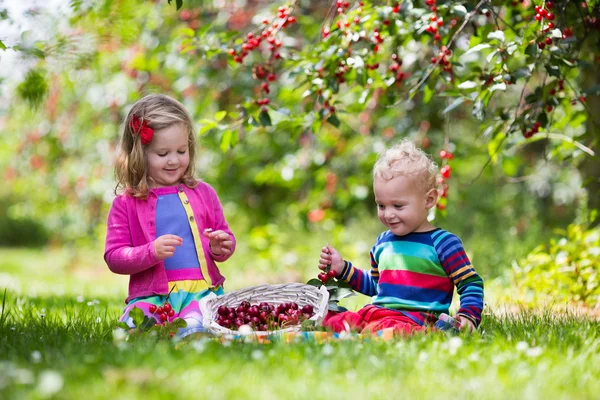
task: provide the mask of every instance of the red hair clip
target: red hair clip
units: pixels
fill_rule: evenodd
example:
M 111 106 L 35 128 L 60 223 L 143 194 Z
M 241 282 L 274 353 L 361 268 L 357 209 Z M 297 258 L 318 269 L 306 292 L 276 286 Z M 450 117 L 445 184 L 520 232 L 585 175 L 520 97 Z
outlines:
M 135 135 L 139 134 L 141 139 L 142 144 L 147 144 L 151 142 L 154 133 L 153 129 L 149 127 L 146 120 L 143 121 L 143 124 L 140 120 L 137 115 L 133 114 L 132 118 L 130 119 L 129 126 L 133 133 Z

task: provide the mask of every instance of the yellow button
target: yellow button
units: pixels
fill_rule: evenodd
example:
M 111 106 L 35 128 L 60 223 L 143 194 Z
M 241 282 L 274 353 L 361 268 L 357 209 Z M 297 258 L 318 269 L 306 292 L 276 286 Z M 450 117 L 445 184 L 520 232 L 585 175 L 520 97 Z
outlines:
M 184 204 L 189 204 L 189 200 L 187 199 L 185 199 L 184 202 Z
M 189 219 L 191 222 L 194 222 L 194 217 L 192 216 L 190 216 Z
M 179 186 L 178 189 L 179 192 L 183 192 L 184 190 L 182 186 Z

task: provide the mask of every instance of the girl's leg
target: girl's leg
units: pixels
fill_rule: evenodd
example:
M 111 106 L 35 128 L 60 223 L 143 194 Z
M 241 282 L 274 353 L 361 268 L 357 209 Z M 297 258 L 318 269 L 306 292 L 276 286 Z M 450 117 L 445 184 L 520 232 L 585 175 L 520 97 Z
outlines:
M 158 306 L 162 305 L 166 297 L 167 296 L 163 296 L 158 295 L 152 296 L 132 299 L 125 307 L 123 315 L 119 318 L 119 322 L 124 322 L 131 328 L 135 328 L 135 323 L 134 325 L 133 320 L 129 315 L 133 308 L 138 308 L 142 310 L 145 316 L 152 317 L 158 320 L 158 316 L 152 314 L 149 309 L 151 305 Z

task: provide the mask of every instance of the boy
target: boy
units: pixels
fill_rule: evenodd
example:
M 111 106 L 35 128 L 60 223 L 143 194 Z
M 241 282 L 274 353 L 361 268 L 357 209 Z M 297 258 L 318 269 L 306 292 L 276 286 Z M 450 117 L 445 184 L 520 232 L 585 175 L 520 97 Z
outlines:
M 338 333 L 349 328 L 367 332 L 375 332 L 387 328 L 393 328 L 395 333 L 406 334 L 425 329 L 436 321 L 440 313 L 448 313 L 455 285 L 460 298 L 460 308 L 455 316 L 462 329 L 474 330 L 480 324 L 483 305 L 483 282 L 472 266 L 458 237 L 431 224 L 427 218 L 429 210 L 436 205 L 438 199 L 437 166 L 424 152 L 408 141 L 402 141 L 380 155 L 373 169 L 373 185 L 379 220 L 389 229 L 380 234 L 370 252 L 371 271 L 357 269 L 350 261 L 345 261 L 333 247 L 327 245 L 322 249 L 318 267 L 323 270 L 330 265 L 337 278 L 348 282 L 353 289 L 368 296 L 375 296 L 373 302 L 357 312 L 328 313 L 323 324 Z

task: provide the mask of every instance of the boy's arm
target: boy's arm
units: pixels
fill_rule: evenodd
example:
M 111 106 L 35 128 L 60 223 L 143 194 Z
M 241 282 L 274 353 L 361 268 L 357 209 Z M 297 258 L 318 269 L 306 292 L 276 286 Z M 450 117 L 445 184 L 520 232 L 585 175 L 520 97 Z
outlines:
M 156 255 L 152 241 L 144 245 L 134 247 L 131 241 L 131 237 L 125 201 L 122 197 L 118 197 L 114 200 L 108 216 L 107 231 L 105 246 L 104 258 L 110 270 L 115 273 L 120 274 L 129 275 L 137 273 L 152 267 L 160 261 Z
M 360 269 L 353 266 L 351 262 L 344 260 L 344 269 L 338 278 L 347 282 L 351 286 L 353 290 L 368 296 L 375 296 L 377 293 L 377 288 L 379 276 L 378 267 L 373 255 L 373 251 L 370 252 L 371 267 L 370 271 Z
M 477 273 L 473 267 L 467 255 L 459 238 L 451 234 L 446 235 L 437 246 L 438 252 L 443 268 L 456 286 L 460 301 L 460 307 L 456 316 L 461 316 L 467 319 L 473 323 L 475 327 L 478 327 L 481 321 L 481 315 L 483 307 L 484 292 L 483 280 Z

